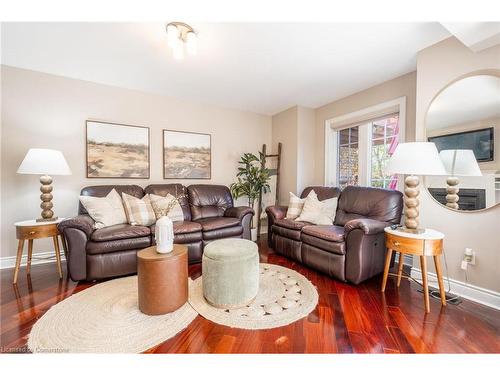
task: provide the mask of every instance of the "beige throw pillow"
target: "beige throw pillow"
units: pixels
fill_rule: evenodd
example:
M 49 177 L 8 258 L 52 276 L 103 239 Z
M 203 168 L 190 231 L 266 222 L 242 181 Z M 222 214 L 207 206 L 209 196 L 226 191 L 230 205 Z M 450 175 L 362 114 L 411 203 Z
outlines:
M 319 202 L 322 204 L 322 209 L 320 214 L 316 218 L 313 222 L 313 224 L 320 225 L 332 225 L 334 220 L 337 208 L 338 201 L 338 197 L 336 197 L 325 200 Z
M 184 216 L 183 211 L 181 206 L 174 196 L 168 193 L 165 197 L 153 194 L 149 194 L 150 200 L 157 220 L 160 218 L 173 200 L 175 202 L 173 207 L 170 210 L 167 215 L 172 221 L 184 221 Z
M 291 192 L 289 192 L 289 203 L 285 219 L 291 219 L 293 220 L 299 217 L 304 205 L 305 199 L 301 199 Z
M 94 228 L 98 229 L 114 225 L 127 223 L 127 219 L 121 198 L 116 190 L 112 189 L 106 197 L 79 196 L 80 201 L 89 214 L 95 222 Z
M 338 198 L 333 198 L 322 201 L 319 201 L 316 194 L 312 195 L 314 196 L 308 195 L 304 203 L 303 209 L 300 216 L 294 220 L 298 221 L 309 222 L 316 225 L 332 225 L 334 218 L 337 206 Z
M 122 192 L 123 203 L 129 224 L 134 225 L 150 226 L 156 222 L 156 217 L 151 204 L 150 200 L 149 195 L 146 195 L 141 199 L 135 197 Z

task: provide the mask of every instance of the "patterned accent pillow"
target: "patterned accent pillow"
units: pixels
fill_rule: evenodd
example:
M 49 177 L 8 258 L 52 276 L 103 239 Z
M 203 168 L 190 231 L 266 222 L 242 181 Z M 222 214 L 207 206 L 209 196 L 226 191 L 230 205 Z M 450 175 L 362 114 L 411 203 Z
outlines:
M 127 223 L 127 219 L 121 198 L 118 192 L 113 188 L 106 197 L 79 196 L 79 198 L 81 203 L 95 222 L 94 229 L 98 229 L 114 225 Z
M 299 217 L 302 211 L 305 202 L 307 198 L 307 197 L 302 199 L 298 197 L 290 191 L 289 195 L 290 195 L 289 203 L 286 216 L 285 218 L 294 220 L 298 217 Z M 312 195 L 316 196 L 316 193 L 312 189 L 308 195 L 308 197 Z
M 149 196 L 150 195 L 146 195 L 141 199 L 135 197 L 122 192 L 123 203 L 129 224 L 134 225 L 150 226 L 156 222 L 156 217 L 151 204 Z
M 173 204 L 173 206 L 170 210 L 167 215 L 172 221 L 184 221 L 184 214 L 182 208 L 179 203 L 176 199 L 172 194 L 168 193 L 165 197 L 153 194 L 149 194 L 150 201 L 157 220 L 162 216 L 162 212 L 163 212 L 167 209 L 169 205 Z M 170 202 L 175 201 L 175 204 Z

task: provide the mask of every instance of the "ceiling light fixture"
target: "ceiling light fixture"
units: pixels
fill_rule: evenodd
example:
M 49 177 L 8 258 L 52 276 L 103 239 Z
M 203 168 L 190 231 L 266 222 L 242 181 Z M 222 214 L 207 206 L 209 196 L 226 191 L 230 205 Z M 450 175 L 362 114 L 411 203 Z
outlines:
M 172 49 L 174 58 L 181 61 L 184 57 L 184 44 L 186 47 L 186 49 L 189 55 L 196 55 L 197 51 L 197 36 L 193 28 L 186 23 L 178 22 L 172 22 L 166 25 L 168 46 Z

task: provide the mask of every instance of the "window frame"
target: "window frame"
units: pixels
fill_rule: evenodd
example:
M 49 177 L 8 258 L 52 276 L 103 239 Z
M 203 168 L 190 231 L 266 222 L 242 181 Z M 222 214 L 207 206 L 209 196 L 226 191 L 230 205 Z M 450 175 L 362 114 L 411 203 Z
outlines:
M 366 145 L 370 147 L 359 147 L 359 174 L 358 183 L 362 186 L 371 186 L 371 147 L 372 140 L 371 130 L 368 124 L 380 117 L 387 116 L 395 113 L 399 113 L 399 143 L 405 142 L 406 116 L 406 95 L 396 99 L 385 102 L 343 115 L 332 118 L 325 121 L 324 183 L 325 186 L 338 186 L 337 174 L 338 154 L 338 132 L 344 129 L 359 125 L 358 136 L 359 137 L 358 144 L 361 144 L 363 137 Z M 397 189 L 402 190 L 401 178 L 399 179 Z

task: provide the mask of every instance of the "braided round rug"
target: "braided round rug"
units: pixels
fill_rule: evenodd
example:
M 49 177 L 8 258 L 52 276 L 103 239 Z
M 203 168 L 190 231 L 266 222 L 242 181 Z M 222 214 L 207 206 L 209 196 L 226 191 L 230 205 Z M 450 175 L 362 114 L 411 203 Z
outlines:
M 34 325 L 28 338 L 28 347 L 32 352 L 59 353 L 140 353 L 161 343 L 174 336 L 188 326 L 198 314 L 188 303 L 173 313 L 156 316 L 149 316 L 142 313 L 138 308 L 137 275 L 113 280 L 99 284 L 84 290 L 62 301 L 54 306 L 41 317 Z
M 207 319 L 219 324 L 231 327 L 254 330 L 274 328 L 287 325 L 305 317 L 315 308 L 318 302 L 318 293 L 313 284 L 304 276 L 293 270 L 276 265 L 261 263 L 260 268 L 259 291 L 253 302 L 244 308 L 228 309 L 216 308 L 208 303 L 203 296 L 202 276 L 190 283 L 189 302 L 198 313 Z

